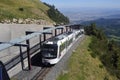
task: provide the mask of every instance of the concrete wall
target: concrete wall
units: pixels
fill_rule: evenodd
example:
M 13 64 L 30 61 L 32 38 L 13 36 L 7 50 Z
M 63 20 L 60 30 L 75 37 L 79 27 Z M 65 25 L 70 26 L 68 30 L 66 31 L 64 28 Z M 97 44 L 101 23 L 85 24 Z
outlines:
M 52 27 L 52 25 L 46 26 L 48 25 L 43 25 L 29 24 L 0 24 L 0 42 L 9 42 L 9 41 L 14 39 L 17 38 L 22 37 L 20 36 L 25 36 L 25 31 L 39 31 L 43 29 L 43 27 Z M 8 61 L 14 57 L 19 54 L 19 47 L 12 47 L 7 49 L 6 49 L 2 51 L 0 51 L 0 60 L 4 62 L 4 63 Z M 10 70 L 8 72 L 9 76 L 11 77 L 18 73 L 22 70 L 21 65 L 21 63 L 20 63 L 14 67 Z M 39 37 L 39 36 L 32 39 L 30 39 L 30 45 L 31 47 L 37 43 L 39 42 Z M 27 59 L 24 60 L 25 66 L 26 67 L 28 66 L 27 61 Z M 51 37 L 51 35 L 48 35 L 47 38 Z M 61 31 L 59 30 L 56 32 L 60 33 Z M 24 50 L 26 50 L 26 48 L 21 48 Z M 54 35 L 54 30 L 53 33 Z M 42 37 L 43 39 L 43 34 Z M 24 41 L 23 43 L 25 43 Z
M 44 25 L 30 24 L 0 24 L 0 42 L 8 42 L 13 39 L 21 37 L 21 36 L 25 36 L 25 31 L 39 31 L 43 29 L 43 27 L 50 27 L 53 25 L 46 26 L 48 25 Z M 19 51 L 19 48 L 17 47 L 12 47 L 3 51 L 0 51 L 0 60 L 2 60 L 4 62 L 8 61 L 8 60 L 17 55 L 18 55 Z M 37 42 L 39 42 L 39 37 L 36 37 L 30 40 L 31 43 L 31 47 L 32 46 Z

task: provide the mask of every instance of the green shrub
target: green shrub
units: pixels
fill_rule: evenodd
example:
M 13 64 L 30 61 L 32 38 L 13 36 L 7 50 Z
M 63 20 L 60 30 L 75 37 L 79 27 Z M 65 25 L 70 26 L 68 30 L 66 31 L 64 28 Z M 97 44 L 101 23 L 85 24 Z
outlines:
M 96 58 L 96 54 L 92 52 L 91 55 L 93 58 Z
M 105 76 L 104 80 L 109 80 L 108 76 Z
M 19 8 L 19 11 L 24 11 L 24 8 L 20 7 L 22 8 Z
M 56 9 L 54 5 L 50 5 L 46 3 L 43 3 L 46 5 L 51 8 L 47 11 L 48 16 L 54 21 L 58 24 L 68 24 L 69 23 L 69 19 L 65 16 L 57 9 Z
M 106 37 L 104 33 L 102 31 L 95 27 L 95 24 L 91 24 L 90 26 L 85 27 L 86 34 L 90 35 L 91 36 L 92 36 L 91 40 L 92 38 L 90 45 L 89 43 L 89 47 L 91 51 L 91 56 L 94 58 L 98 57 L 100 59 L 103 65 L 102 65 L 99 65 L 99 68 L 103 68 L 103 66 L 104 65 L 108 71 L 112 74 L 117 76 L 118 79 L 120 79 L 120 75 L 119 77 L 120 73 L 120 46 L 119 46 L 113 41 L 109 41 Z M 109 80 L 107 76 L 103 79 L 105 80 Z
M 99 68 L 103 68 L 104 66 L 101 64 L 99 64 Z

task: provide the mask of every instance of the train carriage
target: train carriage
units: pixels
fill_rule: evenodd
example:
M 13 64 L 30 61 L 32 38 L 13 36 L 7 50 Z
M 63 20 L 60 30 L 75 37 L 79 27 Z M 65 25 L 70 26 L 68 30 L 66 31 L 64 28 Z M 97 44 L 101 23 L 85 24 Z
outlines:
M 41 54 L 42 52 L 42 63 L 47 65 L 50 64 L 54 64 L 58 63 L 58 62 L 65 54 L 68 48 L 70 48 L 70 45 L 71 47 L 73 42 L 77 37 L 78 39 L 78 37 L 81 33 L 81 31 L 79 30 L 75 30 L 77 31 L 72 31 L 59 35 L 44 42 L 42 45 Z

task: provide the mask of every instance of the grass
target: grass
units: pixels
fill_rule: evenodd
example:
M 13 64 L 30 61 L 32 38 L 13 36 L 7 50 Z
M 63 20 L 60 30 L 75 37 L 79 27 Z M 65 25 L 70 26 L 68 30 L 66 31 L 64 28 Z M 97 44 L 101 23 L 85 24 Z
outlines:
M 91 37 L 86 36 L 86 39 L 85 37 L 84 42 L 83 40 L 75 51 L 70 58 L 69 62 L 68 63 L 68 73 L 63 73 L 65 74 L 61 73 L 61 75 L 56 79 L 59 80 L 116 80 L 116 77 L 109 74 L 105 68 L 97 57 L 96 58 L 92 58 L 90 54 L 91 52 L 88 47 L 89 44 L 91 40 Z
M 50 21 L 52 20 L 48 17 L 47 12 L 47 10 L 50 8 L 46 6 L 39 0 L 0 0 L 0 20 L 9 19 L 18 18 L 16 19 L 21 18 L 25 19 L 28 18 L 41 19 Z

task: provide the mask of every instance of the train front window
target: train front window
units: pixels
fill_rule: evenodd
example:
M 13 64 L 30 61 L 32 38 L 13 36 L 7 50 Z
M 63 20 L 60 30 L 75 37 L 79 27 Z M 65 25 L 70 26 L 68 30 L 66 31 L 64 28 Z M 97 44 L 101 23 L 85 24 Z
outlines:
M 42 56 L 45 58 L 50 59 L 58 57 L 57 56 L 57 45 L 53 45 L 43 44 L 42 49 Z

